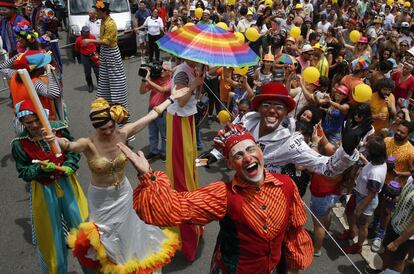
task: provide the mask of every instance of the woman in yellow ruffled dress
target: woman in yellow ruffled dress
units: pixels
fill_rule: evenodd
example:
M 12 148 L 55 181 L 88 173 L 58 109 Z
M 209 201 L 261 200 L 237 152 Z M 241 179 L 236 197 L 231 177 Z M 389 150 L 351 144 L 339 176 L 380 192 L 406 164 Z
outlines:
M 153 109 L 144 117 L 132 123 L 125 124 L 121 129 L 115 125 L 125 122 L 128 116 L 126 109 L 119 105 L 112 106 L 103 98 L 96 99 L 91 105 L 90 118 L 96 132 L 92 137 L 82 138 L 72 142 L 66 139 L 53 136 L 45 137 L 49 140 L 57 139 L 63 150 L 82 153 L 86 156 L 92 179 L 88 191 L 89 222 L 81 224 L 78 230 L 72 230 L 68 240 L 69 246 L 74 249 L 74 254 L 84 267 L 96 269 L 100 273 L 161 273 L 161 268 L 170 261 L 179 245 L 179 238 L 174 232 L 147 224 L 140 220 L 133 209 L 132 202 L 132 188 L 125 174 L 125 167 L 127 159 L 117 146 L 118 142 L 127 143 L 128 138 L 141 130 L 162 113 L 173 100 L 184 95 L 189 89 L 183 89 L 172 93 L 171 97 Z

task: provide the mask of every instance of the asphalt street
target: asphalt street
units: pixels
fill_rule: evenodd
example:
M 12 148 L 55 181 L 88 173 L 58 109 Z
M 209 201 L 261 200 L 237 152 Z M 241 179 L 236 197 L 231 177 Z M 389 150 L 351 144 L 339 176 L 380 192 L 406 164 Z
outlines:
M 18 178 L 11 152 L 10 142 L 14 136 L 12 121 L 13 115 L 8 91 L 1 91 L 0 96 L 0 164 L 1 186 L 0 197 L 0 274 L 11 273 L 15 274 L 26 273 L 40 273 L 35 248 L 32 244 L 28 193 L 25 188 L 25 183 Z M 68 109 L 70 121 L 70 131 L 76 137 L 82 137 L 92 135 L 94 130 L 89 121 L 88 115 L 90 102 L 95 98 L 95 94 L 88 93 L 82 66 L 64 58 L 64 96 Z M 212 223 L 206 226 L 204 235 L 199 246 L 197 258 L 193 263 L 188 263 L 184 260 L 182 255 L 178 253 L 171 263 L 163 268 L 163 273 L 180 273 L 185 274 L 208 273 L 211 258 L 218 230 L 218 223 Z M 321 257 L 315 258 L 310 268 L 302 273 L 359 273 L 338 249 L 331 240 L 326 239 Z M 139 66 L 139 58 L 130 58 L 124 61 L 128 82 L 129 107 L 133 120 L 143 116 L 148 110 L 148 95 L 139 95 L 138 90 L 140 80 L 137 74 Z M 209 169 L 199 168 L 199 178 L 201 186 L 217 180 L 228 180 L 232 173 L 221 164 Z M 202 128 L 202 135 L 205 150 L 210 147 L 212 138 L 220 127 L 215 123 L 211 125 L 205 124 Z M 83 156 L 77 174 L 82 186 L 86 193 L 90 175 L 85 159 Z M 135 148 L 147 152 L 148 146 L 148 133 L 146 128 L 136 136 L 136 140 L 132 144 Z M 68 254 L 69 274 L 83 273 L 69 250 Z M 361 256 L 354 254 L 351 258 L 359 268 L 363 271 L 365 263 Z M 134 187 L 136 183 L 136 174 L 129 165 L 127 175 Z M 152 163 L 153 170 L 164 170 L 164 164 L 159 160 Z M 343 230 L 338 221 L 335 217 L 332 228 L 333 232 Z M 307 230 L 312 231 L 312 221 L 308 217 Z M 308 193 L 304 200 L 308 205 L 310 197 Z M 0 78 L 0 86 L 4 85 Z

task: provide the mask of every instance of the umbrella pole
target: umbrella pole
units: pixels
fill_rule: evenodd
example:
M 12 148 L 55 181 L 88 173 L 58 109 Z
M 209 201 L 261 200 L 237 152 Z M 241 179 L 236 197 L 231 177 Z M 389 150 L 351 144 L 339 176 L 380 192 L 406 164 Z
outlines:
M 213 98 L 214 96 L 216 100 L 217 99 L 219 103 L 223 106 L 223 108 L 231 114 L 230 110 L 226 107 L 226 106 L 214 93 L 206 83 L 203 79 L 204 86 L 207 87 L 208 91 L 213 95 Z

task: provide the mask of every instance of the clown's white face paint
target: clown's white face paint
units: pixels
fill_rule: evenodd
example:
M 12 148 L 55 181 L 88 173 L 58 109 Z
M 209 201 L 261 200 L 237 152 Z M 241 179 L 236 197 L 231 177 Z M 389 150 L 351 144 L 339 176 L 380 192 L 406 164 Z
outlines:
M 232 147 L 229 153 L 229 159 L 228 159 L 230 167 L 236 171 L 236 175 L 241 179 L 248 183 L 253 184 L 258 184 L 264 181 L 264 165 L 263 154 L 260 148 L 254 141 L 250 140 L 244 140 L 237 144 Z

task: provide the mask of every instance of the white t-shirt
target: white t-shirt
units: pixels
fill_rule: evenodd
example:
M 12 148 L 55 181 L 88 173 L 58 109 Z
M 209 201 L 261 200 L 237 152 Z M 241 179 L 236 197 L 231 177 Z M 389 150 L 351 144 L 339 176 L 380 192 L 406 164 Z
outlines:
M 85 25 L 89 27 L 90 31 L 90 34 L 94 35 L 98 40 L 100 37 L 100 33 L 101 19 L 97 19 L 97 20 L 93 22 L 89 20 L 87 21 Z
M 245 18 L 241 20 L 240 20 L 237 26 L 238 31 L 244 33 L 247 29 L 251 27 L 251 25 L 256 24 L 256 21 L 255 20 L 249 21 Z
M 331 25 L 332 24 L 327 21 L 326 20 L 325 24 L 322 24 L 322 23 L 320 20 L 317 24 L 317 29 L 320 29 L 324 32 L 322 33 L 327 33 L 328 29 Z
M 164 27 L 162 19 L 159 16 L 157 19 L 153 19 L 150 15 L 150 17 L 147 17 L 143 25 L 146 26 L 148 30 L 148 34 L 152 35 L 153 36 L 161 34 L 161 31 Z
M 381 184 L 381 185 L 379 189 L 380 192 L 382 188 L 385 181 L 387 170 L 387 166 L 385 162 L 381 165 L 373 165 L 369 163 L 363 167 L 361 171 L 356 180 L 356 185 L 355 190 L 359 192 L 361 194 L 365 196 L 369 195 L 368 194 L 368 191 L 367 184 L 370 180 L 378 182 Z
M 303 11 L 304 9 L 305 16 L 311 16 L 311 14 L 312 14 L 314 10 L 313 6 L 310 2 L 308 3 L 304 3 L 306 2 L 302 1 Z

